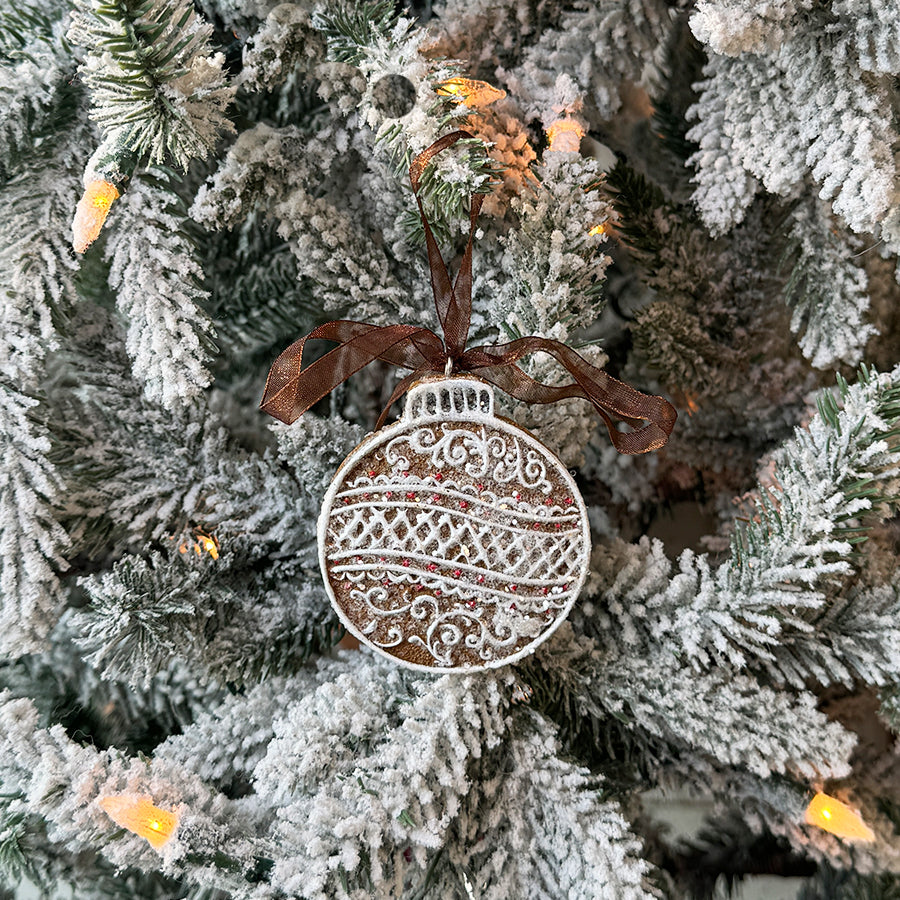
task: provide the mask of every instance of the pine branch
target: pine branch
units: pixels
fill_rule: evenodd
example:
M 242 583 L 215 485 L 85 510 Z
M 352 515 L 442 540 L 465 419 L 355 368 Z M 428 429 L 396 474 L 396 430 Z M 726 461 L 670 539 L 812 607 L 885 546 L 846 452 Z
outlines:
M 20 155 L 17 174 L 0 185 L 0 203 L 7 212 L 0 223 L 0 357 L 0 453 L 5 461 L 0 474 L 0 583 L 5 628 L 1 639 L 7 651 L 17 655 L 39 648 L 55 622 L 63 601 L 57 573 L 65 569 L 69 542 L 56 517 L 64 495 L 61 476 L 52 459 L 52 443 L 43 406 L 47 384 L 47 355 L 61 344 L 59 331 L 71 314 L 75 298 L 74 259 L 67 238 L 72 192 L 78 189 L 77 171 L 83 163 L 88 129 L 78 122 L 78 93 L 68 93 L 74 107 L 61 118 L 53 135 L 23 131 L 29 142 L 28 152 Z M 51 81 L 60 75 L 57 69 L 49 70 Z
M 428 868 L 428 859 L 444 842 L 470 786 L 466 773 L 486 748 L 497 746 L 507 730 L 503 678 L 446 677 L 427 680 L 366 654 L 355 653 L 328 664 L 332 675 L 302 702 L 292 705 L 279 723 L 265 759 L 255 769 L 256 791 L 280 809 L 276 832 L 282 855 L 273 868 L 271 884 L 287 894 L 302 893 L 311 898 L 342 897 L 363 891 L 375 896 L 398 895 L 410 878 L 421 878 Z M 339 865 L 326 865 L 322 849 Z M 336 818 L 344 824 L 335 830 Z
M 480 775 L 467 795 L 456 828 L 456 839 L 448 845 L 437 871 L 439 881 L 431 890 L 443 900 L 468 894 L 491 900 L 528 896 L 537 900 L 553 900 L 560 896 L 581 896 L 595 900 L 608 897 L 647 900 L 652 896 L 644 882 L 649 868 L 641 856 L 641 847 L 616 803 L 604 797 L 604 782 L 584 769 L 561 759 L 553 727 L 532 710 L 520 709 L 513 719 L 512 737 L 492 753 L 486 753 L 478 769 Z
M 898 134 L 892 114 L 893 87 L 889 79 L 872 78 L 861 67 L 857 39 L 866 40 L 866 27 L 857 31 L 853 24 L 861 13 L 855 5 L 824 6 L 767 19 L 764 13 L 728 16 L 713 2 L 691 22 L 697 36 L 711 43 L 714 49 L 700 85 L 700 99 L 688 115 L 698 121 L 688 134 L 702 149 L 690 160 L 698 169 L 695 199 L 703 217 L 717 233 L 740 222 L 759 181 L 769 192 L 790 196 L 810 177 L 819 185 L 819 198 L 832 201 L 834 211 L 854 232 L 878 234 L 894 252 L 898 245 L 898 216 L 893 199 L 899 177 L 892 150 Z M 885 33 L 898 28 L 896 9 L 890 10 Z M 886 67 L 897 64 L 897 54 L 881 57 Z M 871 61 L 867 46 L 862 58 Z
M 205 872 L 202 882 L 236 890 L 247 886 L 246 872 L 252 872 L 258 861 L 259 843 L 250 838 L 254 818 L 239 805 L 215 793 L 196 776 L 166 760 L 150 760 L 145 757 L 123 758 L 121 754 L 78 745 L 58 725 L 47 729 L 39 727 L 37 710 L 26 700 L 13 700 L 4 695 L 0 700 L 0 721 L 3 727 L 0 742 L 0 760 L 6 791 L 19 796 L 17 809 L 45 823 L 51 846 L 58 847 L 63 858 L 70 852 L 84 855 L 88 873 L 99 851 L 117 870 L 133 867 L 155 874 L 159 869 L 159 856 L 142 838 L 116 825 L 97 802 L 101 797 L 127 794 L 152 798 L 157 806 L 174 812 L 179 819 L 176 839 L 167 846 L 167 870 L 174 874 Z
M 747 665 L 749 656 L 778 667 L 783 641 L 812 632 L 824 609 L 827 595 L 840 590 L 851 571 L 854 547 L 865 539 L 866 525 L 887 512 L 896 499 L 900 410 L 900 372 L 880 376 L 863 369 L 855 386 L 839 380 L 837 395 L 825 391 L 819 402 L 819 415 L 775 454 L 776 486 L 761 488 L 752 520 L 734 534 L 731 559 L 714 571 L 709 557 L 684 551 L 675 575 L 658 542 L 601 551 L 596 557 L 605 588 L 600 594 L 628 644 L 672 645 L 702 666 L 723 660 L 738 666 Z M 785 672 L 795 665 L 785 656 Z
M 606 235 L 615 217 L 613 206 L 600 190 L 604 174 L 596 162 L 565 154 L 547 154 L 543 163 L 533 170 L 538 182 L 529 194 L 512 202 L 519 226 L 501 239 L 504 251 L 499 263 L 508 280 L 491 300 L 502 317 L 499 327 L 508 333 L 537 334 L 565 341 L 578 330 L 592 325 L 600 316 L 604 307 L 603 292 L 606 270 L 612 259 L 604 254 Z M 492 327 L 496 328 L 496 312 L 492 312 Z
M 72 84 L 75 66 L 64 38 L 67 6 L 58 0 L 49 0 L 40 6 L 24 3 L 9 4 L 0 10 L 0 92 L 3 114 L 0 118 L 0 177 L 6 178 L 14 174 L 22 160 L 19 156 L 35 152 L 35 138 L 39 133 L 49 138 L 78 112 L 80 88 Z
M 866 318 L 870 303 L 866 272 L 849 257 L 846 236 L 840 242 L 835 234 L 832 216 L 821 204 L 814 202 L 796 207 L 793 213 L 788 240 L 782 259 L 782 265 L 789 264 L 789 273 L 784 291 L 785 300 L 792 308 L 791 330 L 802 335 L 798 346 L 816 368 L 829 369 L 841 362 L 859 365 L 869 339 L 877 330 Z
M 557 695 L 556 708 L 585 728 L 590 727 L 599 736 L 609 731 L 608 720 L 617 719 L 628 728 L 650 736 L 636 741 L 661 748 L 660 756 L 677 769 L 680 762 L 698 756 L 708 758 L 718 770 L 741 767 L 763 778 L 786 772 L 804 777 L 839 777 L 846 774 L 848 758 L 856 738 L 836 723 L 828 723 L 811 694 L 777 691 L 762 685 L 753 677 L 738 674 L 725 667 L 702 673 L 663 650 L 621 653 L 613 651 L 610 644 L 564 631 L 539 652 L 535 665 L 525 676 L 529 682 L 544 681 L 543 694 Z M 597 627 L 589 620 L 584 621 L 588 634 Z M 734 728 L 743 736 L 740 741 L 733 740 Z M 564 725 L 565 731 L 571 733 L 572 725 Z
M 221 133 L 234 130 L 224 113 L 233 96 L 234 88 L 227 85 L 223 70 L 224 56 L 213 53 L 209 41 L 213 29 L 199 18 L 188 0 L 78 0 L 68 38 L 89 51 L 81 69 L 93 97 L 92 118 L 101 126 L 109 151 L 148 159 L 151 164 L 170 160 L 185 170 L 192 160 L 206 158 Z
M 351 3 L 338 0 L 327 4 L 314 18 L 314 24 L 326 37 L 329 53 L 333 59 L 356 65 L 365 57 L 368 47 L 380 39 L 389 40 L 399 20 L 392 0 L 364 0 L 358 3 Z
M 106 678 L 118 679 L 146 689 L 151 679 L 180 659 L 191 659 L 193 669 L 226 684 L 241 685 L 296 671 L 312 655 L 332 647 L 342 631 L 321 587 L 308 584 L 308 574 L 297 566 L 267 562 L 271 571 L 255 575 L 237 537 L 222 531 L 224 548 L 215 561 L 186 543 L 164 555 L 153 551 L 148 556 L 126 556 L 106 572 L 80 581 L 91 601 L 71 619 L 86 660 Z
M 203 307 L 209 296 L 203 288 L 203 271 L 197 258 L 200 253 L 185 230 L 186 218 L 179 199 L 171 187 L 172 175 L 163 170 L 157 170 L 133 185 L 112 213 L 119 226 L 111 229 L 104 256 L 111 262 L 109 277 L 110 285 L 116 292 L 116 302 L 128 321 L 126 349 L 133 362 L 132 371 L 136 379 L 142 382 L 147 399 L 170 410 L 193 401 L 212 380 L 208 367 L 218 349 L 213 340 L 215 334 L 213 324 Z

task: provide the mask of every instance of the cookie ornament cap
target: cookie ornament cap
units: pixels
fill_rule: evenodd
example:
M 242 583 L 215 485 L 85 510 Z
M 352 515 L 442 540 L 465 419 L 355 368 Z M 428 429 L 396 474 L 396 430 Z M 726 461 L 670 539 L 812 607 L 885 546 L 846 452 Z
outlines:
M 458 672 L 502 666 L 532 652 L 565 619 L 587 575 L 590 540 L 586 508 L 570 473 L 546 447 L 519 426 L 494 415 L 493 388 L 479 379 L 453 377 L 425 379 L 410 390 L 401 420 L 369 436 L 345 460 L 326 494 L 319 522 L 319 555 L 327 591 L 348 630 L 366 644 L 406 665 L 420 669 Z
M 327 322 L 283 351 L 271 368 L 260 408 L 286 423 L 291 423 L 344 381 L 376 358 L 413 371 L 399 383 L 373 432 L 345 459 L 326 495 L 319 521 L 319 557 L 328 593 L 346 627 L 364 643 L 404 665 L 428 671 L 462 672 L 505 665 L 533 651 L 564 620 L 586 577 L 590 547 L 586 508 L 570 474 L 544 445 L 515 424 L 495 415 L 493 385 L 525 403 L 549 403 L 573 397 L 588 399 L 605 422 L 615 448 L 624 453 L 642 453 L 664 446 L 675 423 L 676 411 L 664 398 L 644 394 L 606 374 L 561 342 L 533 335 L 507 343 L 466 348 L 471 311 L 473 237 L 483 195 L 471 197 L 469 239 L 453 284 L 417 195 L 421 178 L 432 157 L 470 134 L 459 131 L 442 137 L 412 161 L 410 177 L 424 227 L 435 306 L 443 337 L 426 328 L 402 324 L 381 326 L 347 320 Z M 516 364 L 523 357 L 537 351 L 549 354 L 574 377 L 572 383 L 549 386 L 533 379 Z M 303 354 L 307 340 L 326 339 L 339 345 L 304 368 Z M 405 411 L 399 422 L 382 429 L 390 407 L 409 390 Z M 626 422 L 632 430 L 618 431 L 614 420 Z

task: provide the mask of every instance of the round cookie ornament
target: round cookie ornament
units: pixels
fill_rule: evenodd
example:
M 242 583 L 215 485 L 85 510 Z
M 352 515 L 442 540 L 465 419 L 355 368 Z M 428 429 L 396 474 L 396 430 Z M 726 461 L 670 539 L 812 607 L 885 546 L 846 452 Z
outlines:
M 587 574 L 590 540 L 586 507 L 570 474 L 546 447 L 517 425 L 495 415 L 493 390 L 486 382 L 470 377 L 430 377 L 415 384 L 408 393 L 404 414 L 398 422 L 368 436 L 344 461 L 327 492 L 319 521 L 319 556 L 327 591 L 346 628 L 365 644 L 407 666 L 421 670 L 455 672 L 503 666 L 529 654 L 561 624 L 578 595 Z

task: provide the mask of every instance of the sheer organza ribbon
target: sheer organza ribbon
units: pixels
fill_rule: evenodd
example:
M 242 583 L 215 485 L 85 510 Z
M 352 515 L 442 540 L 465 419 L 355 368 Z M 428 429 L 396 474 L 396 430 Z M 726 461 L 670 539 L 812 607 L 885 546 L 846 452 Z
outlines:
M 439 139 L 415 158 L 410 167 L 410 179 L 424 227 L 432 287 L 443 339 L 427 328 L 401 324 L 382 326 L 346 320 L 325 323 L 284 350 L 271 367 L 260 408 L 285 423 L 291 423 L 348 378 L 376 359 L 413 371 L 397 385 L 375 428 L 381 428 L 392 405 L 419 379 L 432 374 L 468 373 L 491 383 L 522 402 L 546 404 L 576 397 L 588 400 L 604 420 L 616 450 L 632 455 L 657 449 L 665 444 L 674 426 L 677 411 L 662 397 L 644 394 L 598 369 L 562 342 L 535 336 L 525 337 L 504 344 L 484 345 L 466 349 L 471 314 L 472 254 L 476 220 L 485 196 L 473 193 L 470 206 L 470 232 L 455 284 L 451 280 L 418 195 L 422 174 L 434 156 L 471 134 L 458 130 Z M 575 379 L 564 385 L 547 385 L 533 379 L 516 364 L 523 357 L 539 351 L 552 355 Z M 336 342 L 338 346 L 304 368 L 302 358 L 306 342 L 318 339 Z M 630 424 L 632 431 L 617 431 L 614 419 Z

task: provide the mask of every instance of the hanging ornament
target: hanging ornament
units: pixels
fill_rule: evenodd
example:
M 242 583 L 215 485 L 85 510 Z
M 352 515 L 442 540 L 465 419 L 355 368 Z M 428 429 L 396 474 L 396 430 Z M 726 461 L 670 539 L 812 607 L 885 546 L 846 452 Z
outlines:
M 471 312 L 472 244 L 483 195 L 473 195 L 470 211 L 470 235 L 455 284 L 451 280 L 418 197 L 421 174 L 434 155 L 470 134 L 459 130 L 440 139 L 412 161 L 410 176 L 424 226 L 433 290 L 444 339 L 428 329 L 405 325 L 378 326 L 352 321 L 327 322 L 286 349 L 271 367 L 261 408 L 289 424 L 355 372 L 377 358 L 414 371 L 399 383 L 376 426 L 380 429 L 392 404 L 409 390 L 405 411 L 399 422 L 366 438 L 344 461 L 326 495 L 319 521 L 319 557 L 328 594 L 348 630 L 373 649 L 413 668 L 447 672 L 499 667 L 534 651 L 563 621 L 586 578 L 590 546 L 586 508 L 571 475 L 553 454 L 525 430 L 495 415 L 492 385 L 523 401 L 543 404 L 577 396 L 589 400 L 605 422 L 614 445 L 622 453 L 643 453 L 664 445 L 675 423 L 675 409 L 662 398 L 645 395 L 614 379 L 562 343 L 536 336 L 465 349 Z M 550 354 L 575 378 L 573 383 L 551 386 L 533 380 L 516 363 L 535 350 Z M 309 339 L 328 339 L 340 345 L 304 369 L 301 358 Z M 633 431 L 618 431 L 612 417 L 634 426 Z
M 450 671 L 499 666 L 521 658 L 548 637 L 565 618 L 586 578 L 590 545 L 587 511 L 572 477 L 555 456 L 526 431 L 496 416 L 491 386 L 473 378 L 436 378 L 424 379 L 410 390 L 402 420 L 369 436 L 343 463 L 326 495 L 319 521 L 319 553 L 327 590 L 346 627 L 355 637 L 413 667 Z
M 175 813 L 156 807 L 148 797 L 122 794 L 102 797 L 98 800 L 98 804 L 116 824 L 145 839 L 157 850 L 161 849 L 173 836 L 178 824 L 178 817 Z
M 851 842 L 871 842 L 875 840 L 875 834 L 865 823 L 859 814 L 841 801 L 822 792 L 818 792 L 811 801 L 805 812 L 805 823 L 815 826 Z

